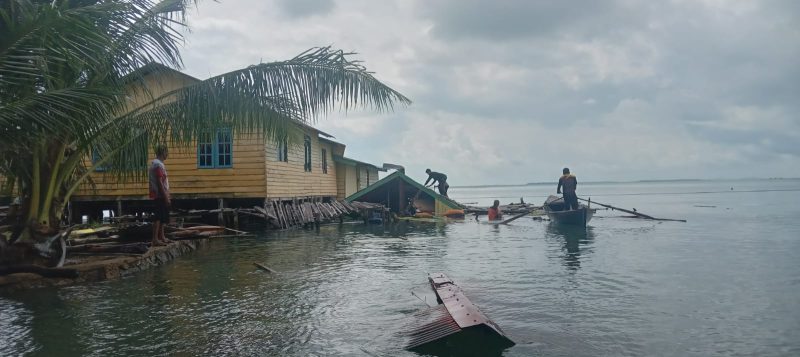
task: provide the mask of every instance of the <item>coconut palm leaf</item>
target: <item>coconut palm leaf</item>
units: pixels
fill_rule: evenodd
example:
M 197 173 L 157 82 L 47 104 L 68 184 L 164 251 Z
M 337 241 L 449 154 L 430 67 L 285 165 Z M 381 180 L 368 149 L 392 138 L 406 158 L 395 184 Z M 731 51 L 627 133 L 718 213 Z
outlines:
M 68 88 L 49 91 L 23 98 L 0 106 L 0 139 L 5 144 L 18 140 L 29 139 L 38 135 L 52 135 L 56 133 L 74 133 L 78 135 L 90 131 L 95 122 L 86 118 L 111 118 L 114 110 L 119 104 L 119 96 L 112 95 L 113 89 L 97 87 L 95 88 Z
M 60 65 L 66 64 L 70 66 L 102 73 L 111 69 L 119 74 L 129 73 L 149 62 L 157 61 L 176 66 L 181 64 L 178 47 L 182 40 L 181 32 L 185 27 L 181 20 L 189 2 L 185 0 L 172 0 L 154 1 L 148 0 L 106 1 L 102 0 L 72 1 L 61 0 L 51 1 L 9 0 L 4 5 L 0 5 L 0 60 L 0 83 L 23 82 L 27 79 L 40 79 L 57 73 Z
M 391 110 L 396 103 L 404 105 L 411 102 L 407 98 L 377 80 L 357 61 L 349 60 L 345 52 L 324 47 L 312 49 L 288 61 L 265 63 L 220 75 L 164 94 L 122 115 L 99 130 L 106 135 L 87 141 L 107 154 L 103 163 L 106 173 L 120 180 L 144 179 L 144 171 L 140 169 L 146 161 L 147 149 L 156 143 L 165 142 L 187 146 L 193 144 L 200 133 L 223 127 L 229 128 L 235 133 L 256 133 L 269 140 L 297 142 L 302 132 L 300 124 L 312 121 L 338 104 L 344 110 L 360 106 L 380 110 Z M 85 151 L 89 149 L 88 144 L 80 148 Z M 166 70 L 157 65 L 154 70 Z M 137 84 L 128 88 L 136 88 Z
M 360 62 L 349 58 L 353 54 L 325 47 L 311 49 L 288 61 L 263 63 L 210 78 L 161 95 L 149 79 L 158 74 L 151 70 L 155 61 L 174 68 L 181 66 L 179 49 L 185 24 L 183 17 L 190 0 L 7 0 L 0 3 L 0 153 L 4 158 L 0 172 L 18 178 L 20 195 L 26 208 L 24 220 L 34 225 L 58 229 L 57 220 L 70 196 L 98 168 L 103 168 L 110 176 L 121 180 L 143 178 L 148 151 L 155 143 L 169 142 L 191 146 L 200 133 L 226 127 L 237 133 L 256 133 L 273 140 L 293 139 L 305 123 L 314 121 L 336 108 L 346 112 L 356 107 L 385 111 L 411 102 L 407 98 L 375 79 Z M 146 104 L 131 109 L 132 103 L 142 103 Z

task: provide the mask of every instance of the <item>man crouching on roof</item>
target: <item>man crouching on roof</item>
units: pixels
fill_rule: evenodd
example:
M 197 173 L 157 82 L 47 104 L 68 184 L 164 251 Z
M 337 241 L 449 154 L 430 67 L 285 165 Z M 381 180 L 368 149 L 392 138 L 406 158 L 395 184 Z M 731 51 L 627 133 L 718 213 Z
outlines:
M 440 194 L 445 197 L 448 197 L 447 193 L 449 186 L 447 182 L 447 177 L 445 174 L 431 171 L 431 169 L 426 169 L 426 173 L 428 174 L 428 179 L 424 182 L 425 187 L 433 186 L 438 183 L 438 189 Z M 430 185 L 428 184 L 430 181 Z

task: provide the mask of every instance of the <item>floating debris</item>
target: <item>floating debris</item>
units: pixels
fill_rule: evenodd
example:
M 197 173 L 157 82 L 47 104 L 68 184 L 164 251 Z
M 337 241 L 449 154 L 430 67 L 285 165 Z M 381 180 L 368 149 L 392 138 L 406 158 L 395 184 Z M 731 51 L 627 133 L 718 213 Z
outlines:
M 411 329 L 408 334 L 410 339 L 405 348 L 419 353 L 437 355 L 447 354 L 452 355 L 485 355 L 504 350 L 516 344 L 508 338 L 498 325 L 485 316 L 464 294 L 462 290 L 450 279 L 443 273 L 429 274 L 429 282 L 436 296 L 439 305 L 414 313 L 415 328 Z
M 266 266 L 259 263 L 254 262 L 254 265 L 260 269 L 272 274 L 276 274 L 277 272 L 274 270 Z

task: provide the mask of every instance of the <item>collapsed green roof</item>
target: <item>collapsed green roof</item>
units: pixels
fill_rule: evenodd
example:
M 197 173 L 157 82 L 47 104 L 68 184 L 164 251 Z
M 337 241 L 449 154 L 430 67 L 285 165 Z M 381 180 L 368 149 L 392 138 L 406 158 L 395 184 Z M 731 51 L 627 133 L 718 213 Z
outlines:
M 397 204 L 400 200 L 400 196 L 390 194 L 393 192 L 400 194 L 405 199 L 423 194 L 442 204 L 449 209 L 462 209 L 463 207 L 456 202 L 426 187 L 399 171 L 398 170 L 375 183 L 353 194 L 345 199 L 347 202 L 360 201 L 378 203 L 383 203 L 394 211 L 400 210 L 405 203 Z M 400 187 L 401 183 L 411 185 L 411 189 L 406 190 Z M 404 190 L 404 194 L 399 190 Z

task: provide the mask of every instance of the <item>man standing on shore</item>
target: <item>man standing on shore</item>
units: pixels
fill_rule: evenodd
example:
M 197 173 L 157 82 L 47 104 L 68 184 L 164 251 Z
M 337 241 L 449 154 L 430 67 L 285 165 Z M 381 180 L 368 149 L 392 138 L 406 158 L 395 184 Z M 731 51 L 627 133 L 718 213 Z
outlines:
M 168 156 L 168 151 L 166 145 L 160 144 L 155 147 L 156 159 L 152 160 L 148 171 L 149 183 L 149 197 L 154 201 L 153 229 L 152 246 L 163 246 L 171 242 L 165 237 L 164 228 L 169 222 L 169 215 L 171 203 L 167 173 L 164 163 Z
M 428 182 L 432 181 L 430 184 L 431 186 L 438 183 L 438 187 L 439 193 L 443 196 L 448 197 L 447 193 L 449 186 L 447 182 L 447 177 L 445 174 L 431 171 L 430 169 L 426 169 L 426 172 L 429 176 L 424 185 L 429 188 Z
M 575 176 L 571 174 L 569 168 L 564 168 L 562 172 L 563 174 L 560 178 L 558 184 L 557 193 L 562 193 L 562 186 L 563 188 L 563 192 L 564 210 L 578 209 L 579 208 L 577 196 L 576 194 L 577 180 Z

